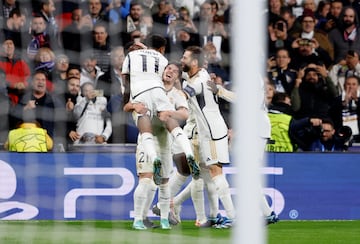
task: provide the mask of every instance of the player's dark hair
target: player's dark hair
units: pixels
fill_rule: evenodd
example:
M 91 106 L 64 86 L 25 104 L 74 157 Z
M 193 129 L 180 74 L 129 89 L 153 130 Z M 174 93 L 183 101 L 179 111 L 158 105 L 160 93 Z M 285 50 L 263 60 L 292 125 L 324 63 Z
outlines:
M 190 46 L 186 48 L 186 52 L 187 51 L 191 52 L 191 58 L 194 59 L 198 60 L 198 65 L 199 67 L 203 67 L 204 62 L 205 58 L 205 56 L 202 48 L 198 46 Z
M 150 48 L 159 49 L 162 47 L 166 47 L 167 42 L 165 38 L 159 35 L 155 34 L 152 34 L 148 35 L 144 42 L 145 45 Z

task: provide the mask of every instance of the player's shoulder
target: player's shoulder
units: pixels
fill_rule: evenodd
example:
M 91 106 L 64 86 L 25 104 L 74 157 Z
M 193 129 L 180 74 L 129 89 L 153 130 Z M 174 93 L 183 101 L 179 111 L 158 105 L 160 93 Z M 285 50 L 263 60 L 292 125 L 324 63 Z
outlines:
M 174 95 L 184 97 L 186 98 L 186 96 L 183 90 L 178 89 L 175 87 L 173 87 L 171 91 Z
M 211 78 L 210 77 L 210 76 L 207 70 L 203 68 L 198 72 L 197 76 L 203 79 L 206 79 L 206 81 Z

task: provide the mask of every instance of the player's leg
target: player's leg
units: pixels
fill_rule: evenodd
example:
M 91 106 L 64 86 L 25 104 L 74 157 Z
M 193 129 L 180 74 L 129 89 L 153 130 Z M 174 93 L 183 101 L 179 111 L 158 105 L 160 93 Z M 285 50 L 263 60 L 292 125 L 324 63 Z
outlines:
M 140 142 L 143 146 L 143 150 L 150 159 L 153 164 L 153 177 L 156 184 L 159 185 L 161 180 L 162 175 L 161 168 L 161 161 L 156 150 L 156 146 L 152 128 L 152 121 L 151 123 L 152 116 L 155 110 L 154 109 L 150 93 L 145 92 L 136 97 L 132 102 L 137 103 L 143 103 L 148 110 L 147 114 L 139 114 L 133 111 L 133 118 L 141 136 Z
M 208 221 L 200 227 L 213 227 L 214 225 L 218 224 L 220 220 L 222 217 L 220 213 L 219 212 L 219 198 L 217 194 L 216 187 L 210 175 L 209 168 L 203 164 L 200 164 L 201 168 L 201 177 L 203 178 L 204 182 L 205 189 L 207 193 L 209 205 L 209 214 Z
M 190 174 L 190 171 L 186 161 L 186 155 L 183 153 L 178 153 L 173 155 L 173 160 L 177 169 L 177 170 L 172 176 L 170 179 L 169 183 L 171 192 L 171 197 L 173 198 L 180 190 L 185 183 L 187 179 Z
M 152 171 L 153 169 L 152 162 L 148 160 L 144 151 L 140 138 L 141 136 L 139 135 L 137 148 L 136 153 L 136 165 L 137 173 L 139 177 L 139 181 L 137 186 L 134 192 L 133 198 L 134 202 L 134 217 L 133 228 L 141 230 L 146 229 L 146 228 L 143 222 L 143 214 L 145 210 L 148 199 L 149 191 L 151 191 L 153 183 L 152 182 L 153 175 Z
M 181 146 L 182 150 L 185 154 L 192 174 L 194 178 L 198 178 L 200 173 L 200 168 L 198 164 L 194 159 L 194 155 L 192 149 L 190 141 L 180 126 L 178 121 L 171 117 L 171 112 L 174 111 L 174 106 L 170 103 L 169 99 L 163 91 L 158 89 L 158 91 L 155 91 L 157 96 L 157 100 L 155 101 L 159 119 L 164 123 L 166 128 L 170 132 L 173 137 L 174 142 Z
M 200 172 L 200 168 L 198 162 L 195 161 L 194 154 L 192 150 L 191 143 L 187 136 L 181 128 L 176 120 L 172 118 L 170 118 L 166 121 L 166 125 L 169 131 L 172 135 L 174 139 L 174 141 L 180 145 L 182 149 L 186 156 L 186 159 L 190 169 L 190 171 L 192 175 L 195 179 L 199 178 Z
M 216 189 L 216 192 L 226 212 L 227 217 L 229 221 L 225 218 L 224 225 L 226 221 L 226 225 L 222 226 L 224 228 L 231 225 L 231 221 L 235 218 L 235 210 L 231 195 L 230 188 L 227 180 L 222 168 L 224 164 L 229 163 L 229 153 L 228 142 L 227 137 L 220 140 L 215 141 L 209 140 L 211 141 L 200 140 L 200 147 L 202 150 L 202 154 L 207 155 L 206 163 L 209 168 L 209 172 Z M 224 162 L 221 164 L 218 162 Z
M 261 199 L 261 210 L 265 219 L 266 224 L 271 224 L 275 223 L 279 221 L 279 218 L 269 205 L 267 200 L 265 196 L 261 193 L 262 194 Z M 261 139 L 262 149 L 263 147 L 265 151 L 266 142 L 267 144 L 267 139 L 263 138 L 265 139 Z M 264 154 L 260 154 L 262 155 L 259 158 L 260 162 L 264 160 Z M 259 192 L 261 192 L 261 189 L 259 189 Z
M 147 200 L 145 204 L 143 215 L 143 221 L 144 225 L 148 228 L 157 228 L 158 226 L 148 218 L 148 212 L 152 205 L 153 201 L 155 197 L 156 192 L 158 188 L 157 184 L 156 186 L 153 180 L 150 187 L 150 188 L 148 191 Z
M 167 142 L 159 142 L 160 146 L 160 150 L 161 160 L 163 162 L 162 167 L 163 176 L 161 184 L 159 186 L 159 198 L 160 218 L 160 224 L 162 229 L 171 229 L 168 218 L 170 210 L 170 193 L 169 178 L 172 171 L 172 160 L 170 148 L 171 139 L 169 133 L 165 132 L 166 134 Z

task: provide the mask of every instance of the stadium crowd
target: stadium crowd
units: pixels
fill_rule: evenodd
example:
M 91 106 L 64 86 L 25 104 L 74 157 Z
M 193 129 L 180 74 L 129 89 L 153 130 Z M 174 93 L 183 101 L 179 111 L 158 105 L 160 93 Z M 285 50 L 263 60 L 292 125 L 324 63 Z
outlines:
M 64 1 L 52 0 L 2 0 L 0 13 L 2 28 L 0 39 L 2 45 L 0 65 L 0 98 L 2 119 L 0 123 L 0 141 L 10 149 L 9 142 L 13 143 L 16 138 L 9 138 L 9 131 L 22 128 L 21 123 L 36 123 L 35 129 L 43 128 L 53 141 L 53 145 L 63 144 L 66 149 L 73 144 L 136 143 L 138 131 L 129 113 L 123 111 L 123 97 L 125 89 L 122 75 L 122 65 L 131 43 L 142 41 L 151 33 L 159 34 L 167 39 L 165 55 L 170 61 L 180 61 L 185 49 L 190 46 L 200 46 L 205 53 L 206 61 L 204 65 L 216 86 L 229 90 L 236 81 L 230 79 L 231 67 L 231 27 L 230 20 L 231 0 L 143 0 L 68 0 Z M 266 96 L 272 127 L 272 136 L 267 147 L 267 151 L 346 151 L 350 141 L 358 141 L 360 108 L 358 104 L 360 68 L 359 60 L 360 46 L 360 25 L 358 17 L 360 13 L 360 1 L 340 0 L 325 1 L 311 0 L 269 0 L 263 4 L 267 21 L 267 55 Z M 219 97 L 219 105 L 231 136 L 231 104 Z M 20 143 L 18 148 L 11 146 L 12 150 L 24 150 Z M 52 151 L 47 146 L 42 151 Z M 11 134 L 20 136 L 25 132 Z

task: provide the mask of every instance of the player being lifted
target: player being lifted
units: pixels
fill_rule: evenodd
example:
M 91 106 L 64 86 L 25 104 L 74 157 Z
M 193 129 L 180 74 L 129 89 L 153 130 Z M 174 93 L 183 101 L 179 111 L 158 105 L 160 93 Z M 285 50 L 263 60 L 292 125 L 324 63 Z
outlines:
M 123 65 L 122 72 L 125 83 L 124 104 L 130 101 L 133 106 L 133 114 L 134 120 L 139 130 L 141 143 L 146 154 L 150 159 L 153 164 L 153 177 L 156 185 L 160 185 L 162 181 L 162 172 L 161 161 L 156 149 L 153 134 L 151 120 L 156 115 L 173 137 L 174 142 L 178 143 L 186 155 L 187 160 L 191 173 L 195 179 L 199 178 L 200 170 L 198 163 L 195 162 L 193 153 L 190 142 L 179 125 L 178 121 L 172 117 L 174 111 L 174 107 L 171 103 L 165 92 L 162 80 L 162 75 L 168 61 L 163 55 L 165 51 L 166 39 L 158 35 L 149 35 L 145 41 L 146 49 L 140 49 L 129 52 L 125 58 Z M 149 185 L 148 177 L 139 177 L 139 185 Z M 145 111 L 142 106 L 135 106 L 139 104 L 145 105 Z

